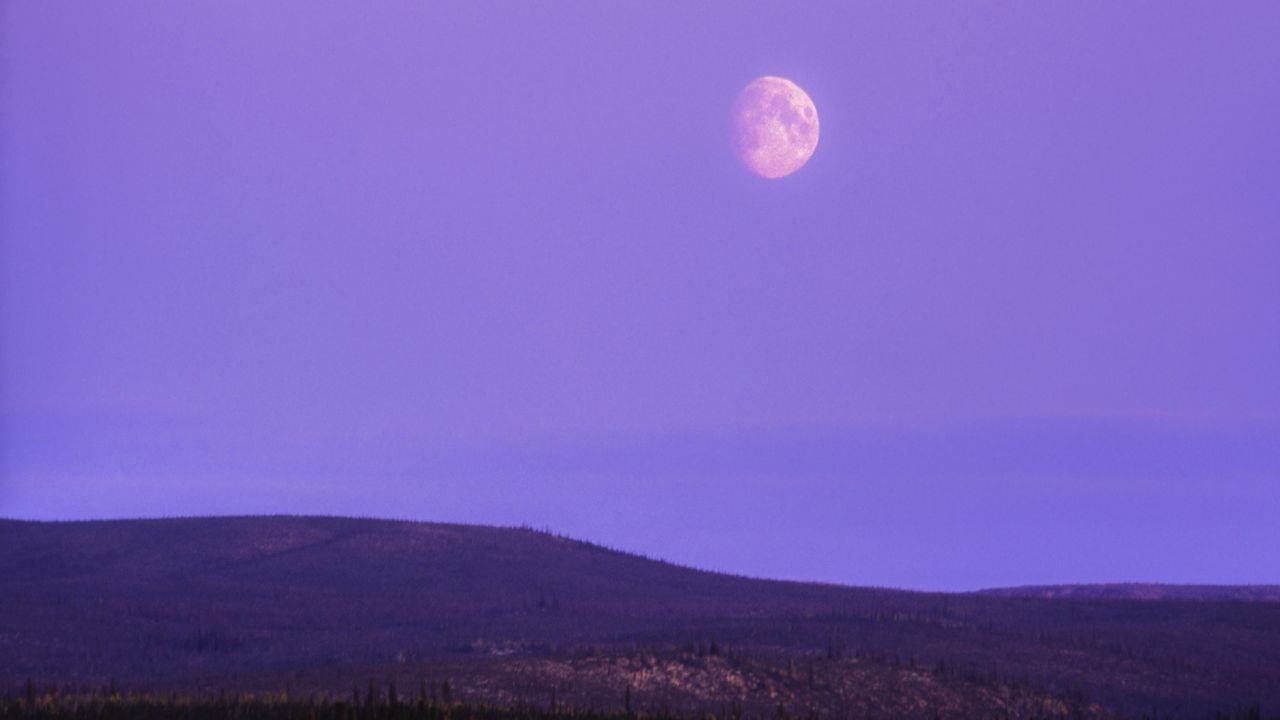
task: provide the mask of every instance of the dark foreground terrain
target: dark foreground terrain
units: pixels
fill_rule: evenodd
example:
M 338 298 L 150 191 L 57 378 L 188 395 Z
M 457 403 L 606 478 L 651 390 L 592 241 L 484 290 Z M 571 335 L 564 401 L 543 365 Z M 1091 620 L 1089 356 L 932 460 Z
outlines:
M 68 699 L 132 691 L 216 698 L 220 693 L 277 692 L 317 699 L 315 710 L 341 700 L 350 717 L 353 684 L 386 699 L 391 687 L 449 689 L 451 700 L 525 711 L 573 708 L 644 715 L 713 713 L 718 717 L 1109 717 L 1210 717 L 1260 711 L 1261 717 L 1280 717 L 1280 609 L 1265 589 L 1211 588 L 1128 591 L 1026 589 L 978 594 L 938 594 L 756 580 L 691 570 L 529 530 L 329 518 L 276 517 L 65 523 L 0 522 L 0 695 L 8 696 L 3 713 L 53 712 L 66 704 L 103 711 L 75 717 L 137 717 L 116 704 Z
M 40 718 L 50 720 L 291 720 L 302 718 L 313 720 L 719 720 L 747 720 L 739 707 L 727 706 L 720 713 L 678 714 L 666 711 L 649 712 L 620 709 L 609 710 L 581 709 L 554 705 L 543 707 L 524 705 L 506 707 L 456 702 L 448 703 L 426 695 L 396 696 L 391 688 L 392 695 L 361 696 L 357 691 L 352 699 L 300 698 L 287 695 L 194 697 L 176 695 L 167 697 L 103 695 L 43 696 L 13 701 L 0 697 L 0 720 Z M 1234 714 L 1220 714 L 1214 717 L 1219 720 L 1260 720 L 1259 710 L 1253 708 Z M 768 720 L 790 720 L 792 716 L 780 705 Z

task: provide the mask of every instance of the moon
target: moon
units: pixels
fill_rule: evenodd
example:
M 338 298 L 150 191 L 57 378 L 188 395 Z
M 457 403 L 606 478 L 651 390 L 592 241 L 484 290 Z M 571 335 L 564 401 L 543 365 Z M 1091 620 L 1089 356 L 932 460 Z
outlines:
M 764 76 L 754 80 L 741 90 L 733 106 L 731 139 L 735 154 L 746 169 L 763 178 L 774 179 L 790 175 L 805 165 L 815 151 L 819 137 L 819 121 L 816 108 L 810 97 L 792 81 L 780 77 Z

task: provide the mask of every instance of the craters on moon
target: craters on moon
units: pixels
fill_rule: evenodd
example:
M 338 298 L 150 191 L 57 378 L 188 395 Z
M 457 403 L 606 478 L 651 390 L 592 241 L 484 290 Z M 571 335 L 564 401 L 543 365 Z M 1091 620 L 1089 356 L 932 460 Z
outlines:
M 734 151 L 745 168 L 762 178 L 775 179 L 792 174 L 807 162 L 816 148 L 819 137 L 819 122 L 816 107 L 808 95 L 796 84 L 782 77 L 766 76 L 752 81 L 739 94 L 733 106 L 731 138 Z

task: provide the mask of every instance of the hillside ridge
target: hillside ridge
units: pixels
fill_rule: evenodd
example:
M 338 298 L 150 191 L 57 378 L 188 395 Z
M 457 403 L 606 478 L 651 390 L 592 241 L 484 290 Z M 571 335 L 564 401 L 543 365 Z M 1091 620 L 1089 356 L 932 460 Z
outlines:
M 168 523 L 204 523 L 271 521 L 314 523 L 355 523 L 367 525 L 370 531 L 379 527 L 398 526 L 430 528 L 460 532 L 501 532 L 522 533 L 580 545 L 586 548 L 664 565 L 676 569 L 745 580 L 837 588 L 960 595 L 965 594 L 1030 598 L 1069 598 L 1152 600 L 1189 600 L 1238 599 L 1252 601 L 1280 601 L 1280 584 L 1234 584 L 1135 582 L 1073 582 L 986 587 L 970 591 L 942 591 L 747 575 L 686 564 L 557 532 L 548 528 L 538 528 L 528 525 L 495 525 L 367 516 L 269 513 L 202 516 L 197 515 L 61 520 L 37 520 L 0 517 L 0 531 L 5 524 L 38 526 L 161 525 Z

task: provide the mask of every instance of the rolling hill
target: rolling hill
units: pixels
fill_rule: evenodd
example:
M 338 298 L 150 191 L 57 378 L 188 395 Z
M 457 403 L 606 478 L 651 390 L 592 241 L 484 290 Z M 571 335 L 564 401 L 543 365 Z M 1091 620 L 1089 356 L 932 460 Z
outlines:
M 479 701 L 545 703 L 553 691 L 561 701 L 585 707 L 620 707 L 627 699 L 642 708 L 767 714 L 776 708 L 831 717 L 1048 717 L 1128 715 L 1203 716 L 1255 706 L 1280 712 L 1280 604 L 1224 598 L 1202 591 L 1163 591 L 1156 600 L 1043 589 L 947 594 L 759 580 L 689 569 L 532 530 L 322 517 L 238 517 L 59 523 L 0 521 L 0 687 L 14 693 L 28 678 L 70 689 L 117 684 L 146 690 L 288 690 L 343 695 L 372 680 L 410 687 L 447 680 L 459 695 Z

